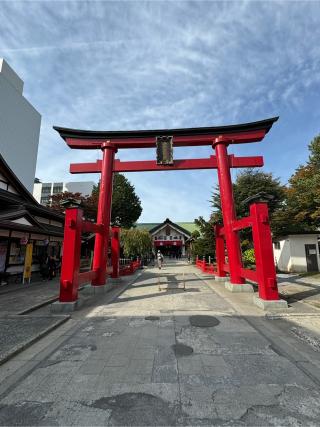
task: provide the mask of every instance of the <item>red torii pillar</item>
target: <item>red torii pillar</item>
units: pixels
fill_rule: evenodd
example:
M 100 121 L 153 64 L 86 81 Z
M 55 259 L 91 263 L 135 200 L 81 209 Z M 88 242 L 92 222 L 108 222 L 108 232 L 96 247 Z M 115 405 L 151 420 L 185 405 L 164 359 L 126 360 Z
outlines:
M 109 142 L 105 142 L 101 146 L 103 153 L 103 157 L 101 170 L 100 189 L 97 217 L 97 223 L 102 225 L 103 229 L 103 233 L 96 235 L 94 250 L 93 265 L 93 270 L 98 271 L 96 278 L 92 280 L 92 286 L 105 286 L 107 273 L 106 271 L 109 246 L 109 233 L 111 214 L 112 191 L 113 179 L 113 166 L 115 154 L 117 150 L 115 146 Z
M 236 219 L 236 215 L 233 194 L 233 190 L 227 151 L 228 141 L 222 137 L 218 137 L 213 144 L 216 154 L 218 168 L 218 179 L 219 183 L 221 204 L 225 234 L 228 257 L 228 262 L 230 266 L 230 282 L 234 284 L 245 284 L 245 279 L 241 275 L 242 260 L 240 246 L 240 240 L 237 231 L 233 231 L 233 224 Z

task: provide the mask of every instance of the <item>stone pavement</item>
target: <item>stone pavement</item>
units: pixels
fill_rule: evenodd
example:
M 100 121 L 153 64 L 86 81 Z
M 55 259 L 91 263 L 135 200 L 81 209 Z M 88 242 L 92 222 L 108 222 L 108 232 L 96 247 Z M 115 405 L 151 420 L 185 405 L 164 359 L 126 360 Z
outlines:
M 0 425 L 99 425 L 122 426 L 224 425 L 319 425 L 320 413 L 320 367 L 319 334 L 309 324 L 320 319 L 319 311 L 313 310 L 304 312 L 293 307 L 286 312 L 265 314 L 252 304 L 252 294 L 230 294 L 211 277 L 201 276 L 195 268 L 180 261 L 169 263 L 160 271 L 154 268 L 146 269 L 132 286 L 112 301 L 108 293 L 73 314 L 72 319 L 34 345 L 0 367 Z M 290 330 L 295 327 L 292 319 L 303 319 L 302 331 L 308 336 L 312 333 L 315 340 L 312 345 Z
M 24 311 L 58 297 L 59 293 L 59 278 L 56 278 L 51 281 L 40 281 L 29 284 L 26 283 L 12 284 L 0 287 L 0 316 L 2 317 L 8 315 L 17 314 Z
M 320 285 L 319 274 L 312 276 L 307 275 L 305 276 L 297 274 L 278 274 L 278 278 L 279 290 L 283 298 L 284 298 L 290 303 L 300 301 L 311 306 L 320 309 Z

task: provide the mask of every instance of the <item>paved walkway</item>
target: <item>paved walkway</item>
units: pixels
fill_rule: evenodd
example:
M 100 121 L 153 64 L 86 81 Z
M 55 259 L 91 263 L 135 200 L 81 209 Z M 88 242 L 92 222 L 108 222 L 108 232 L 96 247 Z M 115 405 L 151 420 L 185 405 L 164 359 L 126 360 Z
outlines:
M 39 281 L 29 284 L 26 283 L 12 284 L 0 287 L 0 316 L 2 317 L 7 315 L 16 314 L 32 308 L 37 305 L 44 303 L 51 299 L 57 298 L 59 294 L 59 278 L 55 278 L 54 280 L 48 281 Z
M 319 321 L 319 312 L 298 313 L 296 318 L 305 321 L 303 325 L 296 325 L 295 310 L 267 317 L 251 304 L 252 295 L 228 294 L 221 284 L 208 277 L 200 277 L 198 270 L 181 262 L 168 263 L 162 271 L 151 268 L 144 271 L 132 286 L 114 300 L 107 294 L 75 313 L 69 321 L 30 348 L 0 367 L 0 425 L 85 425 L 138 426 L 211 425 L 319 425 L 320 413 L 320 355 L 319 336 L 313 326 Z M 298 334 L 299 329 L 315 340 L 309 341 Z

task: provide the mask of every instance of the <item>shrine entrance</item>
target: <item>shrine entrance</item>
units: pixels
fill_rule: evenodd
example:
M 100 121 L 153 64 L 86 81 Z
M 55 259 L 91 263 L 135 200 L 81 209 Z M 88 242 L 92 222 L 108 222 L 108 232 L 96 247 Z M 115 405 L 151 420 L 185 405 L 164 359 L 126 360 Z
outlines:
M 227 281 L 233 291 L 246 290 L 245 278 L 258 284 L 260 301 L 279 301 L 270 227 L 268 213 L 267 198 L 261 195 L 248 201 L 250 205 L 250 216 L 237 219 L 235 210 L 230 169 L 248 167 L 263 167 L 263 158 L 259 156 L 242 157 L 228 154 L 228 146 L 234 144 L 251 143 L 261 141 L 269 131 L 278 117 L 261 121 L 227 126 L 178 129 L 130 131 L 88 131 L 54 127 L 71 149 L 102 150 L 102 159 L 92 163 L 71 164 L 70 173 L 101 173 L 97 223 L 84 221 L 81 209 L 71 208 L 66 210 L 64 242 L 60 292 L 60 303 L 74 303 L 78 297 L 78 288 L 80 284 L 90 281 L 93 289 L 97 290 L 107 284 L 107 255 L 111 243 L 112 267 L 112 277 L 117 278 L 119 274 L 119 228 L 110 228 L 113 172 L 161 171 L 203 169 L 217 169 L 223 218 L 223 224 L 215 225 L 216 247 L 216 265 L 208 271 L 218 279 Z M 256 261 L 256 270 L 248 270 L 243 267 L 240 247 L 239 230 L 251 227 Z M 89 231 L 96 234 L 92 271 L 80 273 L 80 258 L 81 232 Z M 156 149 L 157 161 L 123 161 L 114 158 L 117 150 L 147 148 Z M 211 146 L 216 153 L 208 158 L 190 159 L 173 159 L 173 147 Z

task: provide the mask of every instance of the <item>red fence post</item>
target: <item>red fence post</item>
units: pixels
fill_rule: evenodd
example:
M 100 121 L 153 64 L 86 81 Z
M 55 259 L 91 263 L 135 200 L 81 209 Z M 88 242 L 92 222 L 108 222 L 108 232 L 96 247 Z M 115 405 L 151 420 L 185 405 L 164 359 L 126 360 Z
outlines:
M 103 156 L 101 174 L 97 219 L 97 224 L 103 226 L 103 232 L 96 235 L 94 248 L 93 269 L 98 272 L 96 277 L 92 282 L 92 286 L 98 286 L 106 284 L 106 276 L 107 260 L 109 244 L 109 233 L 111 212 L 112 190 L 113 166 L 116 149 L 113 145 L 108 142 L 101 145 L 103 152 Z
M 120 250 L 120 227 L 114 226 L 116 227 L 112 227 L 111 249 L 112 272 L 111 277 L 114 278 L 119 278 L 119 270 Z
M 76 208 L 67 208 L 65 214 L 64 238 L 63 245 L 63 251 L 60 284 L 60 289 L 59 302 L 71 302 L 76 301 L 78 297 L 79 277 L 80 265 L 81 243 L 82 220 L 83 214 L 82 209 Z
M 217 277 L 226 277 L 226 274 L 224 270 L 225 258 L 225 256 L 224 237 L 220 235 L 220 230 L 222 229 L 222 225 L 218 224 L 217 223 L 214 227 L 216 243 L 216 255 L 217 273 Z
M 233 231 L 233 224 L 236 219 L 235 207 L 234 204 L 232 184 L 229 161 L 227 150 L 228 141 L 224 141 L 220 138 L 216 138 L 213 147 L 215 148 L 218 170 L 218 176 L 220 192 L 221 204 L 226 243 L 228 255 L 228 261 L 230 268 L 230 282 L 233 284 L 242 284 L 246 282 L 241 276 L 242 260 L 240 248 L 240 240 L 237 232 Z
M 269 222 L 268 207 L 267 202 L 258 201 L 250 205 L 250 214 L 252 221 L 252 229 L 254 248 L 256 263 L 256 268 L 259 292 L 259 297 L 264 300 L 279 300 L 278 290 L 277 285 L 276 272 L 273 253 L 271 231 Z

